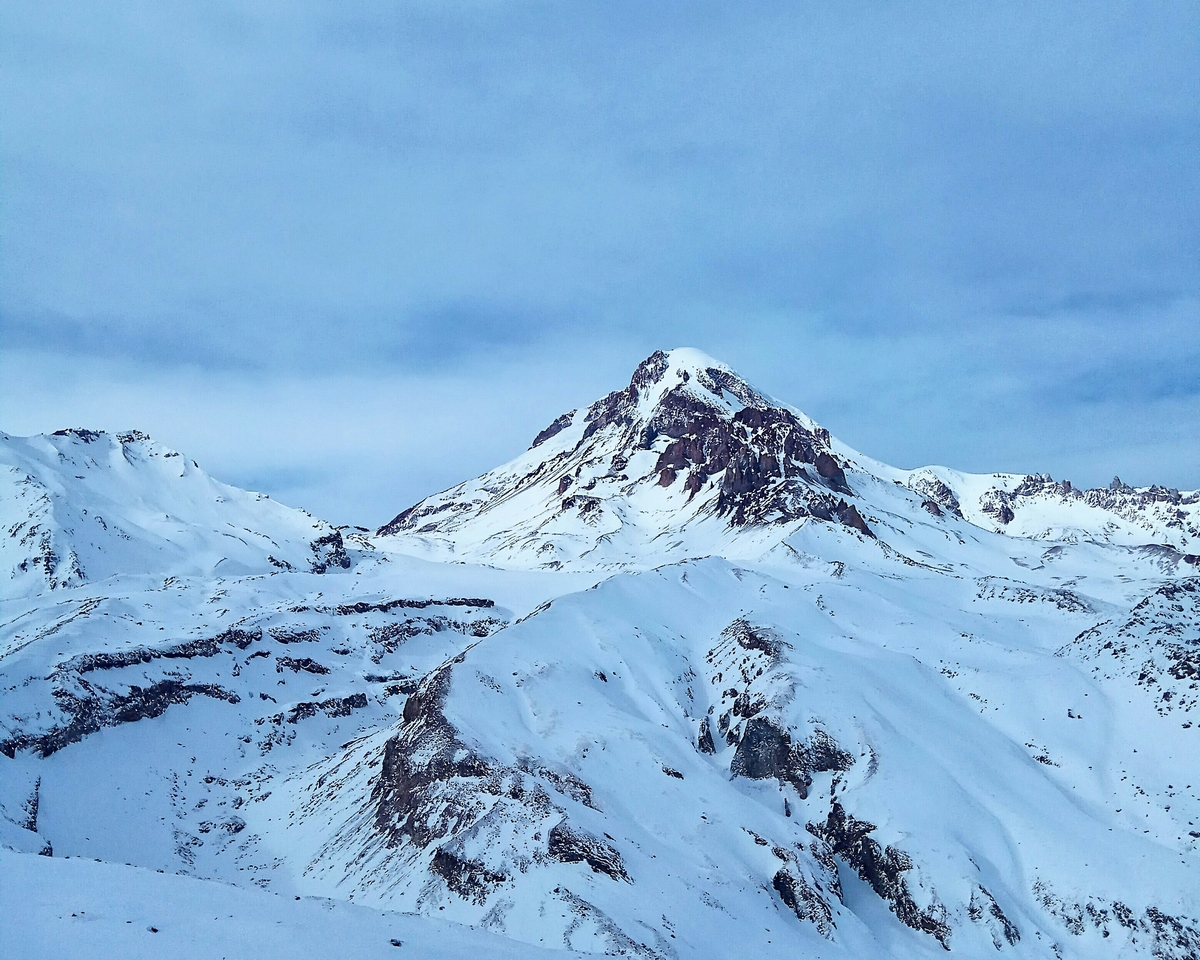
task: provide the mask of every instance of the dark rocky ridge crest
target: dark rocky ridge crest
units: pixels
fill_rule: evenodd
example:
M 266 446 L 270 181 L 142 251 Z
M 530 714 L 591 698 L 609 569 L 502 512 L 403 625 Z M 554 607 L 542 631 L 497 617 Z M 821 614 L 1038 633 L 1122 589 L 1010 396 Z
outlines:
M 529 449 L 536 447 L 560 433 L 564 429 L 572 422 L 576 411 L 574 410 L 561 415 L 535 437 Z
M 1077 502 L 1112 513 L 1126 520 L 1136 523 L 1157 511 L 1164 521 L 1167 528 L 1195 537 L 1200 536 L 1200 527 L 1183 508 L 1200 503 L 1200 490 L 1182 494 L 1178 489 L 1162 487 L 1156 484 L 1144 489 L 1137 489 L 1115 477 L 1107 487 L 1082 490 L 1074 486 L 1070 480 L 1055 481 L 1049 474 L 1025 475 L 1011 491 L 993 488 L 984 493 L 980 502 L 981 510 L 1002 527 L 1015 520 L 1017 511 L 1029 503 L 1049 500 L 1064 503 Z
M 124 694 L 97 687 L 88 689 L 82 696 L 58 688 L 54 692 L 58 709 L 70 718 L 68 722 L 39 735 L 17 734 L 0 742 L 0 752 L 12 759 L 18 751 L 33 750 L 43 759 L 101 729 L 160 716 L 172 705 L 185 704 L 194 696 L 204 696 L 234 704 L 241 702 L 238 694 L 211 683 L 185 683 L 175 679 L 165 679 L 145 687 L 130 685 Z

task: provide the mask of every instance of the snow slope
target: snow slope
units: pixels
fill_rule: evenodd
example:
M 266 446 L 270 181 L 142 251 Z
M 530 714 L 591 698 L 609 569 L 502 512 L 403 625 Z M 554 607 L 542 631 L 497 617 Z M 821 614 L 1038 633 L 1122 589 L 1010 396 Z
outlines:
M 242 890 L 217 882 L 167 875 L 121 865 L 84 860 L 37 858 L 0 850 L 0 913 L 7 921 L 0 929 L 0 950 L 8 960 L 40 960 L 51 957 L 177 958 L 181 960 L 223 960 L 247 956 L 265 960 L 290 960 L 300 954 L 329 958 L 379 958 L 389 960 L 407 956 L 441 960 L 485 958 L 568 957 L 563 952 L 533 951 L 496 936 L 426 919 L 366 909 L 331 900 L 295 900 L 271 894 Z
M 0 605 L 0 843 L 7 875 L 0 933 L 34 955 L 41 944 L 136 955 L 156 915 L 182 938 L 215 924 L 211 956 L 240 935 L 261 954 L 303 942 L 389 953 L 390 940 L 505 956 L 538 948 L 656 958 L 763 957 L 1200 957 L 1200 910 L 1200 600 L 1195 495 L 1153 488 L 1079 492 L 1043 477 L 971 476 L 936 467 L 904 472 L 870 460 L 695 350 L 648 357 L 626 388 L 556 421 L 514 462 L 412 507 L 373 537 L 345 537 L 346 568 L 316 574 L 310 543 L 332 527 L 185 471 L 110 437 L 90 475 L 77 467 L 97 442 L 74 437 L 8 441 L 50 494 L 54 535 L 88 560 L 86 580 L 18 575 Z M 78 524 L 99 510 L 144 544 L 123 571 L 103 538 L 85 555 Z M 291 570 L 253 553 L 216 563 L 226 522 L 271 535 Z M 198 549 L 176 551 L 175 533 L 134 519 L 169 502 Z M 118 871 L 142 911 L 101 888 Z M 67 916 L 66 907 L 102 913 L 94 927 Z
M 0 540 L 0 596 L 13 596 L 135 574 L 233 576 L 279 569 L 341 569 L 350 565 L 341 533 L 328 524 L 258 495 L 214 481 L 194 462 L 135 431 L 116 435 L 85 430 L 65 430 L 50 436 L 19 438 L 0 434 L 0 521 L 7 536 Z

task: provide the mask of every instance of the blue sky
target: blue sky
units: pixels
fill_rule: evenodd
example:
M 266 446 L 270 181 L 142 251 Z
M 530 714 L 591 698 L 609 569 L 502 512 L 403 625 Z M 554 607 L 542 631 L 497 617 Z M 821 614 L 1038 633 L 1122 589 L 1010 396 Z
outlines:
M 939 462 L 970 470 L 1046 471 L 1090 486 L 1112 478 L 1197 488 L 1200 476 L 1200 6 L 1183 4 L 253 3 L 128 2 L 119 6 L 18 0 L 5 5 L 0 52 L 0 427 L 19 434 L 75 425 L 142 428 L 200 460 L 212 473 L 341 522 L 380 523 L 419 497 L 509 459 L 552 417 L 624 383 L 639 359 L 658 347 L 694 345 L 726 361 L 764 389 L 806 410 L 852 446 L 902 467 Z

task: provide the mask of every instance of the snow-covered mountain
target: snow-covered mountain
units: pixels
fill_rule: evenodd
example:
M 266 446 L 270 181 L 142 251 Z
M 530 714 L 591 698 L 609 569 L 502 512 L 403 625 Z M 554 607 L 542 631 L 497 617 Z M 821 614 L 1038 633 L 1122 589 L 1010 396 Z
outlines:
M 0 522 L 7 534 L 0 542 L 0 595 L 18 595 L 136 574 L 165 575 L 237 576 L 276 569 L 339 569 L 351 566 L 341 532 L 307 514 L 211 479 L 191 460 L 135 431 L 115 435 L 77 428 L 25 439 L 0 434 Z
M 5 440 L 8 586 L 0 605 L 0 837 L 9 956 L 110 949 L 214 956 L 244 926 L 256 953 L 287 952 L 261 925 L 311 930 L 324 955 L 521 955 L 536 948 L 653 958 L 762 957 L 1200 957 L 1200 496 L 1154 487 L 1080 491 L 1044 476 L 970 475 L 939 467 L 900 471 L 865 457 L 696 350 L 651 355 L 624 388 L 553 421 L 515 461 L 409 508 L 370 538 L 210 481 L 194 464 L 137 438 L 84 434 Z M 137 891 L 137 904 L 99 892 L 106 870 Z M 198 942 L 196 902 L 218 918 L 212 942 Z
M 521 568 L 634 569 L 697 556 L 755 557 L 810 521 L 837 523 L 873 537 L 869 513 L 883 511 L 875 522 L 889 525 L 896 509 L 906 516 L 914 504 L 934 516 L 1023 537 L 1069 541 L 1084 539 L 1127 544 L 1159 543 L 1185 553 L 1200 553 L 1200 494 L 1154 487 L 1137 490 L 1115 479 L 1108 489 L 1082 491 L 1044 475 L 970 475 L 936 466 L 905 472 L 871 460 L 842 444 L 798 410 L 767 397 L 721 363 L 692 348 L 655 353 L 638 366 L 629 385 L 582 409 L 562 414 L 538 435 L 526 452 L 505 465 L 411 506 L 379 530 L 379 536 L 402 539 L 405 549 L 440 559 L 455 558 Z M 899 484 L 907 489 L 900 501 L 880 484 Z

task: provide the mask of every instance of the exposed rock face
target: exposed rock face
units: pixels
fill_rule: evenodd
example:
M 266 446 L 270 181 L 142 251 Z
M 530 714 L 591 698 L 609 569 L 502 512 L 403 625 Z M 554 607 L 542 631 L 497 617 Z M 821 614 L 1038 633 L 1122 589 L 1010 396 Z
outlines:
M 371 657 L 373 662 L 378 663 L 387 655 L 415 637 L 451 630 L 467 636 L 480 638 L 503 626 L 505 621 L 491 617 L 480 618 L 470 621 L 462 621 L 443 616 L 412 617 L 384 624 L 369 631 L 369 636 L 375 647 Z
M 464 899 L 479 905 L 484 904 L 491 893 L 509 879 L 507 874 L 489 869 L 483 864 L 476 861 L 462 859 L 445 848 L 439 848 L 434 854 L 430 863 L 430 872 L 442 878 L 450 889 Z
M 950 929 L 945 909 L 934 903 L 924 909 L 917 906 L 902 875 L 913 867 L 911 859 L 902 851 L 890 846 L 884 848 L 868 835 L 877 828 L 873 824 L 848 816 L 838 801 L 834 799 L 825 824 L 808 824 L 808 829 L 829 844 L 834 854 L 848 863 L 858 874 L 890 907 L 900 921 L 912 928 L 929 934 L 937 939 L 945 949 L 949 950 Z
M 827 452 L 824 451 L 816 457 L 815 465 L 819 475 L 829 481 L 831 486 L 840 492 L 851 493 L 843 470 L 834 458 Z
M 722 475 L 716 510 L 737 525 L 806 516 L 832 519 L 834 500 L 816 489 L 784 483 L 789 480 L 812 480 L 804 465 L 811 465 L 833 490 L 850 493 L 842 468 L 822 446 L 830 441 L 826 431 L 808 429 L 787 409 L 768 406 L 746 406 L 731 417 L 723 407 L 699 397 L 691 390 L 678 386 L 663 397 L 647 429 L 646 438 L 665 436 L 672 439 L 654 465 L 661 486 L 670 486 L 679 474 L 687 474 L 686 490 L 693 496 L 710 476 Z M 765 404 L 759 395 L 741 391 L 748 399 Z
M 231 627 L 217 636 L 161 647 L 134 646 L 123 650 L 83 654 L 60 662 L 46 678 L 62 721 L 34 733 L 16 728 L 0 745 L 0 752 L 12 757 L 18 751 L 30 749 L 45 757 L 104 728 L 161 716 L 170 706 L 186 704 L 195 696 L 203 696 L 235 704 L 241 701 L 239 695 L 217 684 L 188 682 L 186 675 L 174 670 L 161 679 L 132 685 L 95 676 L 163 660 L 178 661 L 213 658 L 233 647 L 242 651 L 262 638 L 262 628 Z M 98 599 L 84 603 L 76 615 L 86 615 L 103 603 Z
M 596 873 L 604 874 L 614 879 L 629 882 L 620 854 L 614 847 L 589 835 L 574 831 L 565 819 L 549 830 L 547 852 L 549 858 L 565 863 L 585 863 Z
M 258 718 L 255 722 L 259 725 L 269 722 L 277 726 L 285 722 L 293 724 L 312 717 L 321 712 L 328 717 L 333 718 L 349 716 L 353 710 L 367 708 L 368 702 L 365 693 L 358 693 L 343 697 L 335 697 L 317 702 L 300 702 L 285 713 L 280 713 L 270 717 Z
M 997 489 L 987 491 L 981 498 L 980 507 L 983 513 L 989 516 L 1000 526 L 1005 526 L 1015 520 L 1015 515 L 1012 504 L 1013 496 L 1010 492 Z
M 472 791 L 453 781 L 488 778 L 492 769 L 486 761 L 474 755 L 458 742 L 456 732 L 440 712 L 450 683 L 450 664 L 428 677 L 408 699 L 403 710 L 404 727 L 399 735 L 390 739 L 385 747 L 381 771 L 371 795 L 376 805 L 376 826 L 393 846 L 408 840 L 420 848 L 449 834 L 453 824 L 474 812 L 476 817 L 481 811 Z M 444 804 L 441 815 L 433 821 L 421 816 L 427 805 L 433 807 L 435 795 L 442 795 Z
M 833 915 L 830 904 L 820 891 L 806 880 L 802 871 L 797 868 L 794 854 L 777 850 L 777 856 L 781 853 L 793 864 L 779 868 L 772 880 L 772 886 L 783 902 L 801 920 L 813 923 L 822 935 L 829 937 L 834 930 Z M 832 871 L 831 890 L 840 898 L 840 889 L 836 889 L 837 879 L 836 871 Z
M 968 916 L 975 923 L 987 923 L 993 930 L 993 944 L 997 950 L 1003 949 L 1003 944 L 1013 945 L 1021 940 L 1020 930 L 1008 918 L 990 892 L 984 886 L 979 886 L 972 893 L 968 906 Z
M 940 516 L 944 511 L 961 519 L 961 506 L 952 489 L 942 480 L 928 470 L 915 472 L 908 482 L 909 488 L 925 498 L 922 506 L 933 515 Z
M 313 573 L 324 573 L 333 567 L 349 569 L 352 561 L 346 551 L 342 535 L 339 530 L 335 530 L 314 540 L 311 545 L 313 556 L 311 567 Z
M 737 751 L 731 765 L 731 775 L 757 779 L 776 778 L 792 783 L 793 772 L 789 765 L 791 750 L 791 738 L 787 732 L 779 730 L 768 720 L 753 717 L 747 724 L 746 729 L 737 746 Z M 794 784 L 803 797 L 807 796 L 808 783 L 797 777 L 799 782 Z
M 309 658 L 278 657 L 276 661 L 276 672 L 281 673 L 286 669 L 296 673 L 301 671 L 319 675 L 324 675 L 330 673 L 329 668 Z
M 117 669 L 129 666 L 148 663 L 158 659 L 190 659 L 196 657 L 206 658 L 216 656 L 222 649 L 223 642 L 227 642 L 224 635 L 209 639 L 201 639 L 163 648 L 136 647 L 119 652 L 86 654 L 68 660 L 58 665 L 54 673 L 60 678 L 72 673 L 83 674 L 98 671 Z
M 186 704 L 193 696 L 204 696 L 235 703 L 241 701 L 239 696 L 214 684 L 190 684 L 168 679 L 145 688 L 133 684 L 124 695 L 97 687 L 89 687 L 88 695 L 78 696 L 62 689 L 54 691 L 59 709 L 70 718 L 66 724 L 39 735 L 18 734 L 0 742 L 0 752 L 11 758 L 20 750 L 33 749 L 43 758 L 104 728 L 159 716 L 174 704 Z
M 874 535 L 855 505 L 847 505 L 844 501 L 840 501 L 835 513 L 842 524 L 857 530 L 868 537 L 874 538 Z
M 1131 943 L 1140 935 L 1151 941 L 1150 955 L 1157 960 L 1193 960 L 1200 955 L 1200 923 L 1193 918 L 1168 914 L 1151 904 L 1140 915 L 1123 902 L 1098 900 L 1091 898 L 1081 902 L 1060 895 L 1039 878 L 1032 885 L 1034 894 L 1043 908 L 1061 922 L 1071 936 L 1081 937 L 1093 929 L 1107 939 L 1111 933 L 1127 931 L 1132 934 Z
M 807 798 L 814 772 L 847 770 L 855 759 L 822 730 L 816 728 L 805 740 L 797 740 L 775 715 L 775 709 L 790 696 L 791 682 L 784 676 L 777 676 L 774 669 L 782 663 L 788 646 L 768 628 L 740 619 L 727 626 L 705 658 L 711 684 L 722 690 L 714 711 L 718 713 L 718 730 L 728 745 L 736 748 L 730 764 L 730 776 L 752 779 L 774 779 L 794 787 L 801 799 Z M 699 748 L 715 747 L 706 717 L 701 726 Z M 775 708 L 767 715 L 769 704 Z
M 732 777 L 742 776 L 751 779 L 764 779 L 773 778 L 792 785 L 802 799 L 806 799 L 812 783 L 812 772 L 847 770 L 854 762 L 853 757 L 841 749 L 833 739 L 818 730 L 806 743 L 794 743 L 789 732 L 778 728 L 769 720 L 757 716 L 749 720 L 739 741 L 730 768 Z
M 544 429 L 536 436 L 531 445 L 530 449 L 534 448 L 555 436 L 571 424 L 576 411 L 573 410 L 556 418 L 549 426 Z
M 436 845 L 429 867 L 457 895 L 476 904 L 484 904 L 492 892 L 509 881 L 513 868 L 524 872 L 540 861 L 580 864 L 618 881 L 632 882 L 616 847 L 569 824 L 565 810 L 551 800 L 548 788 L 587 806 L 591 804 L 591 789 L 572 775 L 528 764 L 506 767 L 480 756 L 466 746 L 442 712 L 455 665 L 464 661 L 461 655 L 426 678 L 404 704 L 402 731 L 386 743 L 380 773 L 372 790 L 376 828 L 389 846 L 410 845 L 418 851 Z M 478 838 L 505 823 L 504 832 L 528 837 L 528 845 L 503 849 Z
M 247 629 L 231 627 L 216 639 L 222 643 L 229 643 L 243 650 L 253 643 L 262 639 L 262 627 L 255 627 Z
M 434 606 L 491 608 L 495 606 L 494 600 L 483 598 L 449 598 L 445 599 L 400 599 L 375 603 L 361 601 L 350 604 L 340 604 L 333 610 L 338 616 L 356 615 L 371 612 L 390 612 L 397 609 L 425 609 Z M 299 607 L 292 612 L 299 612 L 309 608 Z M 321 608 L 314 608 L 321 612 L 326 612 Z
M 980 509 L 1000 526 L 1005 526 L 1013 521 L 1022 510 L 1037 504 L 1054 503 L 1090 507 L 1106 511 L 1148 532 L 1158 529 L 1171 533 L 1178 543 L 1195 541 L 1200 535 L 1200 491 L 1185 494 L 1175 489 L 1155 485 L 1139 490 L 1115 478 L 1108 487 L 1080 490 L 1068 480 L 1056 481 L 1049 474 L 1025 475 L 1011 490 L 995 487 L 984 492 L 980 499 Z
M 1093 613 L 1093 607 L 1076 593 L 1064 588 L 1033 588 L 1003 577 L 988 576 L 978 579 L 976 598 L 981 600 L 996 599 L 1019 604 L 1048 604 L 1060 610 L 1075 614 Z

